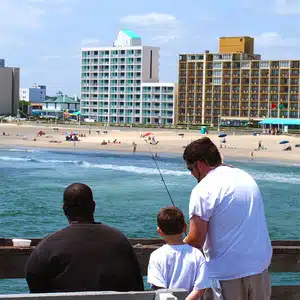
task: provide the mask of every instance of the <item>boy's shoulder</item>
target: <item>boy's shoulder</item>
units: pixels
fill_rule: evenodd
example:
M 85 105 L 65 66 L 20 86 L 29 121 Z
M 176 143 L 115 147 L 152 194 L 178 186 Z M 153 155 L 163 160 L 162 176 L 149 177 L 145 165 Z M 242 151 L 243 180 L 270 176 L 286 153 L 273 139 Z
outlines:
M 205 259 L 201 251 L 198 249 L 187 244 L 181 245 L 173 245 L 165 244 L 151 253 L 151 258 L 154 259 L 160 259 L 166 256 L 170 256 L 174 253 L 176 253 L 180 252 L 192 256 L 196 259 L 200 261 L 205 261 Z

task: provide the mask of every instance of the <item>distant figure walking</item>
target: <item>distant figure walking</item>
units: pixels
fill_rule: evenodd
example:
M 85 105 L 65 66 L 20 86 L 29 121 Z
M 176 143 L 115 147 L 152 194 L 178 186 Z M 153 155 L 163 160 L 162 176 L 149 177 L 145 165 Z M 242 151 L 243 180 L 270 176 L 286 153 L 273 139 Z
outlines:
M 136 151 L 137 145 L 134 141 L 132 144 L 133 148 L 133 152 L 135 153 Z
M 144 291 L 143 280 L 137 258 L 133 249 L 124 234 L 119 231 L 104 224 L 95 222 L 94 218 L 95 204 L 92 191 L 87 185 L 80 183 L 74 183 L 67 187 L 64 192 L 63 199 L 63 210 L 69 222 L 69 226 L 50 235 L 42 240 L 33 251 L 26 263 L 25 270 L 25 276 L 31 293 L 68 292 L 93 291 Z
M 258 143 L 258 151 L 260 151 L 262 147 L 262 144 L 261 139 Z

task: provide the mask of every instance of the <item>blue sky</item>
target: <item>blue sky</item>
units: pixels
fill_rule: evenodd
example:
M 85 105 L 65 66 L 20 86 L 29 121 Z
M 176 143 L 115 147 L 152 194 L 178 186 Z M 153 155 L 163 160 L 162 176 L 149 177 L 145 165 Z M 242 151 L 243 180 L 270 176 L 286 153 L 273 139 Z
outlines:
M 246 35 L 255 37 L 255 53 L 262 53 L 264 59 L 300 59 L 300 25 L 298 21 L 300 16 L 300 0 L 226 0 L 212 0 L 208 1 L 198 0 L 187 0 L 183 1 L 175 0 L 129 0 L 125 1 L 107 0 L 0 0 L 0 58 L 6 58 L 6 66 L 17 66 L 21 68 L 21 87 L 29 87 L 34 83 L 47 85 L 49 94 L 54 94 L 59 89 L 71 95 L 80 92 L 80 52 L 82 47 L 103 46 L 111 46 L 119 29 L 131 29 L 143 38 L 143 44 L 161 47 L 160 72 L 161 81 L 176 81 L 178 53 L 192 53 L 202 52 L 206 49 L 217 52 L 219 36 L 233 36 Z

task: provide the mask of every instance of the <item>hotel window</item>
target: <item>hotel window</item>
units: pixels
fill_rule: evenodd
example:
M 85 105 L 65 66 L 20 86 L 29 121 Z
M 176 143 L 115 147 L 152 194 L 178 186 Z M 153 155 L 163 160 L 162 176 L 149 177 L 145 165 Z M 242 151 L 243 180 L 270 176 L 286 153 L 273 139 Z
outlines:
M 279 63 L 279 67 L 282 68 L 289 68 L 290 66 L 290 62 L 288 61 L 280 61 Z
M 213 77 L 221 77 L 222 75 L 222 71 L 220 70 L 214 70 L 213 73 Z
M 222 78 L 213 78 L 212 83 L 216 85 L 221 85 L 222 83 Z
M 222 67 L 222 63 L 220 62 L 214 62 L 213 64 L 213 68 L 216 69 L 221 69 Z
M 223 60 L 227 60 L 228 61 L 232 60 L 232 54 L 223 54 L 222 57 Z
M 260 68 L 269 68 L 270 66 L 270 62 L 266 61 L 261 61 L 260 64 Z
M 195 58 L 197 60 L 203 60 L 204 58 L 204 56 L 202 55 L 196 55 Z
M 134 55 L 134 50 L 128 50 L 127 53 L 127 55 Z
M 250 67 L 250 62 L 241 62 L 241 68 L 244 69 L 249 69 Z
M 213 56 L 213 60 L 221 60 L 222 59 L 222 55 L 220 54 L 214 54 Z
M 83 51 L 82 54 L 83 57 L 86 57 L 90 55 L 90 51 Z
M 188 60 L 195 60 L 195 55 L 189 55 L 188 58 Z

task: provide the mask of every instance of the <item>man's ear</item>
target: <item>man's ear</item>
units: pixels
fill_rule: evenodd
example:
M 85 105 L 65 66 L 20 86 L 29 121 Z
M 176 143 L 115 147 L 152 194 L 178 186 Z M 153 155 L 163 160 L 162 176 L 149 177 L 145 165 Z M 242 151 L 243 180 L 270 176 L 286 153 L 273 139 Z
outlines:
M 68 216 L 67 211 L 67 207 L 63 204 L 62 208 L 64 212 L 65 216 Z
M 157 231 L 160 236 L 164 236 L 163 232 L 162 231 L 159 227 L 157 227 Z
M 187 226 L 186 222 L 184 223 L 183 232 L 186 233 L 187 231 Z

